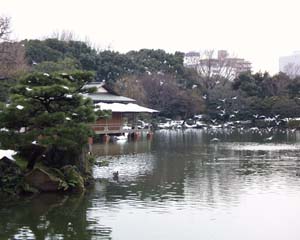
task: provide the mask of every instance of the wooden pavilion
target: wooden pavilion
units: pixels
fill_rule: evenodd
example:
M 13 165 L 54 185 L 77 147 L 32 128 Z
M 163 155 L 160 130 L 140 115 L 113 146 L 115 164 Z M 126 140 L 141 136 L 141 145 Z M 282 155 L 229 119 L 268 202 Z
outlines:
M 97 120 L 92 126 L 96 134 L 105 135 L 117 135 L 125 133 L 129 133 L 142 132 L 149 131 L 149 129 L 138 129 L 136 119 L 136 115 L 139 113 L 146 113 L 153 114 L 159 111 L 141 106 L 136 104 L 136 100 L 122 96 L 121 96 L 106 88 L 103 83 L 97 83 L 93 82 L 85 87 L 96 87 L 97 91 L 94 93 L 86 95 L 92 99 L 96 107 L 97 107 L 101 110 L 110 110 L 112 113 L 110 118 L 102 118 Z M 127 121 L 131 118 L 131 122 Z

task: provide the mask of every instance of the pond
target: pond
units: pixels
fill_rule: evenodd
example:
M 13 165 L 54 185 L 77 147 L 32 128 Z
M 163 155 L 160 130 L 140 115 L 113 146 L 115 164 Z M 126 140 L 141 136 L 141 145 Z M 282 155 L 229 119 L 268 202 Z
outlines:
M 112 239 L 116 240 L 131 239 L 176 239 L 228 239 L 232 240 L 249 239 L 296 240 L 300 239 L 300 223 L 298 219 L 300 215 L 300 132 L 276 130 L 260 131 L 194 130 L 162 130 L 155 132 L 152 142 L 146 139 L 135 142 L 120 142 L 103 145 L 94 145 L 94 153 L 102 156 L 97 160 L 107 162 L 108 166 L 94 168 L 95 186 L 83 195 L 43 194 L 37 197 L 0 207 L 0 239 Z M 117 170 L 119 174 L 117 178 L 112 175 Z

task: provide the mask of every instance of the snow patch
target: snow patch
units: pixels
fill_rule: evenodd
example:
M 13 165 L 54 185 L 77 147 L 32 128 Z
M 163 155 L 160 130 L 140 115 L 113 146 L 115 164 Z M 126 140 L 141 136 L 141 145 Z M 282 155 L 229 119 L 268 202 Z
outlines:
M 15 161 L 15 158 L 14 160 L 13 155 L 17 154 L 15 153 L 18 153 L 13 150 L 1 150 L 0 148 L 0 159 L 3 159 L 1 158 L 6 157 L 11 160 Z
M 20 105 L 17 105 L 16 108 L 20 110 L 24 109 L 24 106 Z

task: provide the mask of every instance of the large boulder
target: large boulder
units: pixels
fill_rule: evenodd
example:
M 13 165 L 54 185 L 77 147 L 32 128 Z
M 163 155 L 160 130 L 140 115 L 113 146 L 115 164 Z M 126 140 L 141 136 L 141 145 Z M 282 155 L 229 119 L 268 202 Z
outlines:
M 34 169 L 25 175 L 25 181 L 31 186 L 39 190 L 40 191 L 47 192 L 63 190 L 67 190 L 68 186 L 66 182 L 60 178 L 43 169 L 39 168 L 34 168 Z

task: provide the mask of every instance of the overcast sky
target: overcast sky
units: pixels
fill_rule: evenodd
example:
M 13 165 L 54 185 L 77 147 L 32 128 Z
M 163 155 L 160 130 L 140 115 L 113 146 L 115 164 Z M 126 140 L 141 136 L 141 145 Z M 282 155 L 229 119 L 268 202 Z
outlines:
M 168 52 L 213 49 L 225 49 L 237 56 L 244 58 L 252 62 L 255 71 L 262 70 L 267 70 L 275 74 L 278 70 L 278 56 L 290 55 L 293 51 L 300 50 L 300 16 L 299 12 L 300 6 L 300 0 L 25 0 L 0 0 L 0 15 L 6 15 L 11 17 L 14 37 L 20 40 L 26 38 L 43 38 L 55 31 L 64 30 L 70 30 L 83 39 L 87 38 L 96 45 L 105 48 L 109 47 L 116 51 L 125 52 L 142 48 L 163 49 Z

